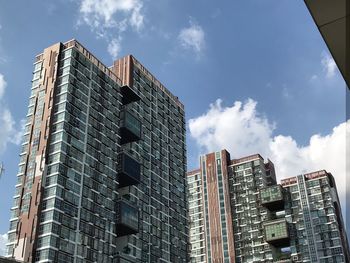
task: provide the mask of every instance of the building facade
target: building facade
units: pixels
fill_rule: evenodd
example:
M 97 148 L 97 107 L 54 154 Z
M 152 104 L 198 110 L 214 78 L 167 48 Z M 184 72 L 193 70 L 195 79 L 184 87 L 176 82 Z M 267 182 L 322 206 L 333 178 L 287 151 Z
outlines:
M 204 211 L 204 202 L 203 189 L 202 185 L 203 181 L 201 176 L 200 169 L 187 173 L 188 189 L 189 215 L 190 215 L 189 220 L 190 231 L 189 236 L 189 241 L 191 245 L 191 262 L 197 262 L 202 263 L 206 262 L 206 245 Z
M 275 176 L 274 167 L 269 160 L 266 164 L 263 158 L 258 154 L 237 159 L 231 160 L 229 168 L 229 173 L 230 197 L 232 209 L 233 226 L 235 249 L 235 262 L 239 263 L 248 262 L 270 262 L 273 257 L 271 250 L 267 245 L 264 239 L 263 230 L 263 224 L 267 217 L 267 212 L 265 208 L 259 205 L 259 195 L 260 189 L 275 183 Z
M 7 255 L 26 262 L 188 262 L 187 195 L 185 172 L 186 165 L 184 108 L 178 98 L 173 95 L 132 56 L 121 59 L 109 68 L 105 66 L 79 43 L 73 40 L 63 44 L 59 43 L 46 49 L 36 57 L 31 91 L 13 206 L 11 210 L 10 229 L 8 233 Z
M 292 231 L 294 231 L 294 238 L 290 238 L 290 246 L 292 259 L 307 262 L 318 262 L 322 263 L 331 262 L 350 262 L 348 241 L 344 226 L 340 204 L 334 179 L 331 173 L 323 170 L 296 176 L 281 181 L 281 186 L 288 192 L 290 201 L 285 203 L 285 217 L 287 222 L 293 225 Z
M 229 153 L 225 150 L 218 152 L 211 153 L 200 157 L 200 169 L 187 173 L 190 207 L 189 211 L 191 224 L 190 228 L 191 262 L 231 262 L 262 262 L 272 259 L 271 249 L 266 249 L 267 244 L 263 237 L 263 222 L 266 217 L 266 209 L 258 205 L 259 190 L 274 183 L 275 179 L 274 166 L 270 161 L 266 163 L 259 154 L 231 160 Z M 192 233 L 196 233 L 195 237 Z
M 134 88 L 141 97 L 140 104 L 131 104 L 132 108 L 142 122 L 143 132 L 143 141 L 131 145 L 133 151 L 139 153 L 139 157 L 143 162 L 144 169 L 140 184 L 131 187 L 137 194 L 133 196 L 141 209 L 141 216 L 144 227 L 140 232 L 137 240 L 142 262 L 188 262 L 188 212 L 186 170 L 185 119 L 184 107 L 177 97 L 172 94 L 137 60 L 133 56 L 129 55 L 114 62 L 112 70 L 121 80 L 123 84 Z M 129 238 L 128 244 L 134 242 Z
M 282 180 L 281 184 L 277 184 L 274 166 L 271 161 L 264 162 L 263 158 L 258 154 L 231 160 L 228 153 L 224 151 L 208 154 L 200 157 L 200 169 L 187 173 L 189 202 L 190 206 L 189 213 L 191 222 L 190 231 L 191 262 L 205 262 L 209 263 L 224 262 L 238 262 L 242 263 L 253 262 L 334 262 L 349 262 L 349 249 L 339 201 L 333 176 L 325 170 L 289 178 Z

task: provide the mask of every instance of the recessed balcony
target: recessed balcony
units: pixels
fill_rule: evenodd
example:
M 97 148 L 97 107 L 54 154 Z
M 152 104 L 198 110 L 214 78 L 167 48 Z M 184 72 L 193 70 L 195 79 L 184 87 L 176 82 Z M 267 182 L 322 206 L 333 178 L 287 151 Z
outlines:
M 121 112 L 120 126 L 121 144 L 124 144 L 140 140 L 141 138 L 141 123 L 138 118 L 137 118 L 131 113 L 127 110 L 126 109 Z
M 125 85 L 120 88 L 122 96 L 122 104 L 125 105 L 126 105 L 133 102 L 139 101 L 141 99 L 136 92 L 135 92 L 127 85 Z
M 271 211 L 276 211 L 283 210 L 284 208 L 284 202 L 283 191 L 282 186 L 278 185 L 274 185 L 276 186 L 267 187 L 263 189 L 260 190 L 260 194 L 261 204 L 265 207 Z
M 138 225 L 139 219 L 139 213 L 138 209 L 134 205 L 127 201 L 122 199 L 117 202 L 116 207 L 117 212 L 116 221 L 116 233 L 118 236 L 122 236 L 134 234 L 138 233 L 139 229 Z
M 118 157 L 118 171 L 119 187 L 122 187 L 134 185 L 138 184 L 140 182 L 140 178 L 141 166 L 139 162 L 127 154 L 125 153 L 121 153 Z

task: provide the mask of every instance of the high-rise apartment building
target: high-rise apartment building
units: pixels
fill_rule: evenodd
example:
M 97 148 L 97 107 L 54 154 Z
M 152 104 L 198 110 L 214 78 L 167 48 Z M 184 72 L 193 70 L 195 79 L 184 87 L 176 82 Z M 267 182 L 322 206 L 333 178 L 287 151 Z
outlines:
M 187 173 L 188 189 L 189 213 L 190 217 L 189 218 L 190 233 L 189 234 L 189 241 L 191 245 L 191 261 L 194 262 L 203 263 L 207 262 L 206 259 L 206 245 L 204 211 L 204 204 L 203 187 L 202 185 L 203 181 L 201 175 L 200 169 Z
M 292 225 L 290 241 L 291 255 L 293 260 L 303 262 L 319 262 L 321 263 L 332 262 L 336 263 L 341 262 L 350 262 L 348 241 L 344 226 L 341 208 L 334 179 L 331 173 L 323 170 L 288 178 L 281 181 L 282 189 L 287 192 L 287 196 L 284 200 L 285 219 L 288 224 Z M 280 196 L 286 196 L 285 194 Z
M 187 207 L 185 131 L 184 108 L 180 101 L 172 94 L 131 55 L 116 61 L 112 67 L 106 67 L 77 41 L 73 40 L 63 44 L 59 43 L 46 49 L 36 57 L 30 98 L 13 206 L 11 210 L 10 229 L 8 233 L 7 256 L 28 262 L 188 262 L 187 244 L 188 236 Z
M 189 212 L 191 224 L 190 228 L 191 262 L 263 262 L 272 258 L 271 250 L 265 248 L 265 244 L 262 233 L 265 209 L 257 204 L 260 189 L 275 183 L 275 175 L 273 165 L 270 161 L 266 163 L 259 154 L 231 160 L 228 151 L 222 151 L 200 156 L 200 169 L 188 173 L 187 177 L 189 189 Z M 196 207 L 196 203 L 201 203 L 200 207 Z M 197 224 L 192 220 L 200 220 Z M 196 236 L 191 235 L 195 232 Z
M 227 165 L 230 160 L 228 152 L 223 150 L 223 151 L 205 155 L 200 157 L 200 169 L 190 172 L 187 175 L 189 190 L 189 196 L 190 232 L 191 256 L 191 262 L 234 262 L 235 251 L 234 250 L 230 201 L 229 197 L 228 176 Z
M 233 227 L 236 259 L 234 262 L 240 263 L 247 262 L 269 262 L 272 258 L 271 249 L 266 244 L 262 231 L 267 212 L 265 208 L 259 205 L 259 190 L 276 182 L 275 173 L 273 164 L 269 161 L 265 163 L 263 158 L 258 154 L 254 155 L 232 160 L 229 167 L 229 177 L 230 197 L 232 209 Z
M 321 171 L 284 179 L 279 186 L 276 182 L 274 166 L 271 161 L 264 162 L 263 158 L 258 154 L 231 160 L 227 151 L 222 151 L 200 156 L 200 169 L 187 173 L 189 202 L 191 262 L 212 263 L 220 262 L 229 263 L 237 262 L 241 263 L 254 262 L 323 262 L 349 262 L 349 250 L 337 193 L 333 176 L 325 171 Z

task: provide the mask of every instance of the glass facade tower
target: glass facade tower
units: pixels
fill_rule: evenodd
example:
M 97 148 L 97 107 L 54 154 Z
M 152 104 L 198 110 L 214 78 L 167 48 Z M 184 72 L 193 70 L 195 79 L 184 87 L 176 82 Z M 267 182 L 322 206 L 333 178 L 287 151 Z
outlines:
M 130 55 L 131 67 L 122 69 L 134 82 L 125 82 L 115 66 L 107 68 L 77 41 L 73 40 L 63 44 L 59 43 L 46 49 L 36 57 L 30 98 L 13 206 L 11 210 L 10 229 L 8 233 L 7 256 L 29 262 L 188 262 L 187 241 L 188 237 L 185 171 L 186 165 L 184 108 L 177 98 L 155 79 L 145 68 Z

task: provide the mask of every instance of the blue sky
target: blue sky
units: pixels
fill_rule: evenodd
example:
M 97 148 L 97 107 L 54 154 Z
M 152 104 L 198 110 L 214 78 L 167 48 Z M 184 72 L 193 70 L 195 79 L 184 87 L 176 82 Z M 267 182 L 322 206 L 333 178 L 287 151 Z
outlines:
M 0 181 L 0 212 L 0 234 L 7 231 L 17 169 L 21 123 L 26 114 L 31 80 L 32 65 L 35 55 L 51 44 L 76 38 L 107 65 L 111 65 L 114 58 L 131 53 L 142 63 L 185 104 L 187 122 L 188 164 L 189 170 L 196 167 L 200 153 L 227 147 L 233 157 L 259 152 L 279 165 L 278 172 L 280 178 L 294 175 L 299 172 L 326 168 L 333 172 L 338 182 L 345 178 L 343 150 L 345 139 L 345 85 L 303 1 L 277 0 L 211 1 L 205 0 L 179 1 L 161 0 L 157 1 L 143 0 L 60 0 L 26 1 L 2 1 L 0 12 L 0 158 L 5 166 L 5 172 Z M 214 123 L 222 123 L 219 129 Z

